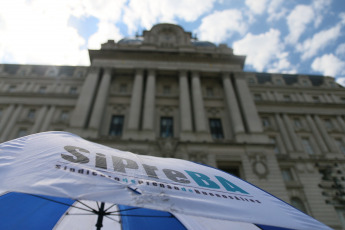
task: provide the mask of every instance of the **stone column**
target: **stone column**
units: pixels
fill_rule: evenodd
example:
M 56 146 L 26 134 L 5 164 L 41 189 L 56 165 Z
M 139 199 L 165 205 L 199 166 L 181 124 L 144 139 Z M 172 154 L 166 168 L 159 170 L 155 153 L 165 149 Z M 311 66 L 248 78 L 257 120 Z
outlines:
M 13 113 L 11 113 L 8 121 L 3 130 L 1 137 L 1 142 L 2 142 L 9 139 L 11 137 L 9 136 L 14 127 L 14 126 L 18 119 L 20 115 L 22 109 L 22 105 L 17 105 Z
M 293 147 L 290 139 L 287 133 L 286 128 L 284 125 L 284 124 L 281 118 L 280 114 L 275 114 L 276 120 L 279 127 L 280 132 L 282 136 L 282 138 L 287 150 L 289 153 L 293 151 Z
M 315 116 L 315 121 L 319 130 L 320 130 L 321 135 L 322 135 L 324 140 L 325 140 L 326 145 L 331 152 L 336 152 L 338 151 L 337 148 L 334 143 L 327 131 L 322 120 L 318 117 L 320 116 Z
M 195 127 L 197 132 L 207 132 L 206 118 L 205 113 L 203 100 L 201 88 L 199 73 L 193 71 L 192 76 L 192 93 L 193 103 L 194 115 L 195 123 L 196 127 Z
M 30 132 L 31 133 L 35 133 L 39 132 L 41 126 L 43 122 L 47 112 L 48 108 L 47 106 L 43 106 L 38 113 L 37 118 L 36 117 L 35 122 Z
M 241 114 L 237 100 L 232 84 L 230 78 L 229 73 L 224 73 L 223 76 L 223 84 L 225 95 L 226 104 L 228 109 L 230 118 L 231 124 L 235 133 L 244 133 L 245 131 L 242 119 Z
M 129 114 L 128 128 L 134 130 L 138 130 L 139 128 L 140 121 L 140 117 L 142 102 L 143 82 L 143 70 L 136 70 L 133 86 Z
M 323 153 L 329 152 L 323 138 L 321 136 L 318 129 L 317 128 L 314 122 L 312 117 L 310 115 L 306 115 L 307 121 L 311 129 L 313 134 L 316 139 L 317 143 L 321 149 Z
M 40 132 L 47 131 L 49 131 L 49 125 L 51 124 L 53 117 L 55 113 L 55 106 L 50 106 L 50 107 L 45 118 L 41 127 Z
M 242 107 L 244 114 L 245 121 L 247 125 L 248 131 L 251 133 L 262 133 L 263 131 L 262 124 L 260 119 L 250 91 L 249 90 L 246 80 L 245 80 L 244 76 L 238 75 L 235 78 L 236 86 L 238 90 L 240 102 L 243 106 Z
M 15 105 L 11 104 L 13 105 L 9 105 L 3 113 L 2 117 L 1 115 L 0 126 L 0 130 L 4 130 L 5 129 L 7 124 L 8 124 L 9 120 L 12 115 L 15 108 Z
M 149 70 L 148 73 L 146 85 L 145 96 L 144 108 L 143 121 L 143 130 L 150 130 L 150 131 L 154 129 L 155 111 L 155 91 L 156 86 L 155 71 L 153 70 Z
M 104 113 L 107 102 L 107 99 L 109 95 L 109 93 L 111 82 L 111 70 L 112 69 L 108 68 L 104 70 L 104 71 L 101 82 L 98 89 L 96 98 L 92 112 L 91 118 L 88 127 L 97 130 L 99 130 L 101 123 L 101 122 L 104 117 Z
M 283 114 L 283 118 L 289 135 L 292 141 L 292 143 L 296 150 L 301 152 L 303 151 L 303 147 L 293 128 L 293 126 L 289 117 L 285 114 Z
M 187 72 L 185 71 L 181 71 L 180 73 L 179 80 L 180 96 L 179 94 L 180 110 L 181 130 L 183 131 L 192 132 L 192 118 L 191 109 L 190 94 L 189 89 L 187 76 Z
M 86 126 L 86 123 L 90 113 L 92 109 L 91 107 L 92 105 L 93 99 L 96 93 L 96 89 L 99 79 L 100 69 L 92 66 L 86 78 L 80 93 L 79 96 L 76 106 L 71 118 L 70 122 L 70 126 L 75 127 L 82 128 Z
M 338 115 L 337 118 L 337 120 L 340 125 L 341 130 L 344 132 L 345 132 L 345 123 L 342 117 L 343 116 Z

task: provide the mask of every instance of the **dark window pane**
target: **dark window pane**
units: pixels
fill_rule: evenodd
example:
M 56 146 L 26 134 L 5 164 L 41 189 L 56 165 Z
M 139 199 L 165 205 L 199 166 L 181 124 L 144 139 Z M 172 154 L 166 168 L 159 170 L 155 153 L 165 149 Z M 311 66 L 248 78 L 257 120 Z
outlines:
M 222 128 L 221 121 L 220 119 L 209 119 L 210 128 L 211 134 L 213 139 L 223 139 L 224 137 Z
M 109 133 L 110 136 L 121 136 L 122 134 L 123 125 L 124 121 L 124 116 L 114 115 L 113 114 L 111 121 Z
M 160 132 L 160 136 L 164 138 L 173 137 L 173 118 L 171 117 L 161 117 Z

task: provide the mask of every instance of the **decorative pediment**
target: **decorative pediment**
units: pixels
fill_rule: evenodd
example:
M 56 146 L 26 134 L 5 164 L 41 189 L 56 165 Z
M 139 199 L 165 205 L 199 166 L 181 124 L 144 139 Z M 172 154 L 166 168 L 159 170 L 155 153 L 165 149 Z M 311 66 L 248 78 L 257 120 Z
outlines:
M 164 23 L 165 24 L 160 24 L 153 26 L 151 30 L 149 31 L 144 31 L 143 35 L 144 37 L 144 44 L 152 44 L 157 45 L 161 47 L 171 47 L 186 46 L 190 46 L 191 44 L 190 39 L 191 41 L 191 33 L 189 32 L 185 32 L 182 27 L 181 27 L 177 25 Z

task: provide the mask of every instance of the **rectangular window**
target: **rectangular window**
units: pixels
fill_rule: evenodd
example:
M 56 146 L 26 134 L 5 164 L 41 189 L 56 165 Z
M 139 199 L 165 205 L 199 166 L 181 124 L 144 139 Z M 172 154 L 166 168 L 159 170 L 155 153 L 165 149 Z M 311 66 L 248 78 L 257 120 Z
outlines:
M 164 85 L 163 88 L 163 95 L 170 95 L 171 93 L 171 86 L 167 85 Z
M 46 93 L 47 87 L 45 86 L 41 86 L 39 89 L 39 93 L 43 94 Z
M 315 103 L 320 103 L 321 101 L 320 102 L 320 97 L 318 96 L 313 96 L 312 98 Z
M 271 126 L 270 121 L 268 117 L 263 117 L 262 120 L 263 127 L 267 128 Z
M 109 135 L 112 136 L 121 136 L 122 134 L 123 127 L 124 121 L 124 116 L 120 115 L 113 115 L 111 119 L 111 122 L 109 131 Z
M 22 128 L 18 131 L 17 136 L 17 138 L 22 137 L 27 135 L 27 129 L 23 128 Z
M 262 98 L 261 94 L 254 94 L 254 100 L 257 101 L 261 101 L 262 99 Z
M 255 84 L 255 80 L 253 78 L 249 78 L 248 80 L 248 84 L 251 85 Z
M 294 181 L 294 178 L 292 173 L 290 169 L 283 169 L 281 170 L 284 181 L 289 182 Z
M 35 118 L 35 109 L 30 109 L 27 115 L 27 118 L 31 120 Z
M 15 92 L 16 90 L 16 85 L 10 85 L 8 89 L 9 92 Z
M 60 120 L 63 121 L 67 121 L 69 118 L 69 112 L 67 111 L 62 111 L 60 115 Z
M 160 126 L 160 137 L 165 138 L 173 137 L 173 118 L 171 117 L 161 117 Z
M 294 118 L 294 124 L 295 128 L 299 129 L 302 128 L 302 124 L 300 119 L 298 118 Z
M 342 154 L 345 154 L 345 146 L 342 140 L 342 139 L 339 138 L 334 141 L 336 141 L 336 145 L 337 145 L 339 149 Z
M 219 119 L 209 119 L 210 131 L 213 139 L 223 139 L 224 137 L 222 127 L 221 120 Z
M 283 83 L 281 79 L 276 79 L 276 84 L 279 85 L 283 85 Z
M 303 80 L 302 82 L 303 86 L 309 86 L 309 82 L 307 80 Z
M 289 95 L 284 95 L 283 98 L 285 102 L 289 102 L 292 101 L 291 96 Z
M 69 94 L 73 95 L 77 94 L 77 87 L 70 87 Z
M 128 89 L 127 84 L 123 84 L 125 83 L 121 84 L 120 85 L 120 90 L 119 88 L 120 93 L 127 93 L 127 87 Z
M 302 141 L 304 149 L 308 154 L 313 155 L 314 153 L 314 151 L 308 138 L 302 138 Z
M 270 143 L 274 145 L 274 153 L 276 154 L 280 154 L 280 153 L 277 143 L 276 137 L 269 137 Z
M 207 87 L 206 89 L 206 93 L 207 97 L 213 97 L 214 95 L 214 89 L 211 87 Z
M 324 122 L 327 129 L 329 130 L 333 129 L 333 125 L 331 120 L 329 119 L 325 119 Z
M 235 165 L 235 164 L 231 162 L 217 161 L 217 168 L 223 171 L 231 174 L 239 178 L 241 178 L 240 167 L 239 165 Z

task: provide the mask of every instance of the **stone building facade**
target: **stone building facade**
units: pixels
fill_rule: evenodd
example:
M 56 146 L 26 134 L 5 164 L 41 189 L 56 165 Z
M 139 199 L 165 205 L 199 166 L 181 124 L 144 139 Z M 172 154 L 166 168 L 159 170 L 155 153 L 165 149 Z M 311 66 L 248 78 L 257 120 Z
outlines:
M 180 26 L 169 24 L 157 24 L 141 36 L 133 38 L 125 38 L 117 42 L 110 40 L 99 50 L 89 50 L 91 66 L 53 66 L 0 64 L 0 142 L 41 131 L 57 130 L 71 132 L 89 140 L 112 147 L 137 153 L 157 156 L 181 158 L 210 165 L 232 173 L 268 191 L 335 229 L 345 229 L 345 90 L 330 77 L 243 72 L 245 57 L 234 55 L 232 49 L 223 44 L 217 46 L 211 43 L 196 40 Z

